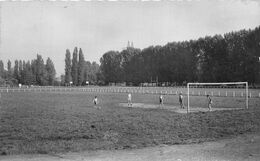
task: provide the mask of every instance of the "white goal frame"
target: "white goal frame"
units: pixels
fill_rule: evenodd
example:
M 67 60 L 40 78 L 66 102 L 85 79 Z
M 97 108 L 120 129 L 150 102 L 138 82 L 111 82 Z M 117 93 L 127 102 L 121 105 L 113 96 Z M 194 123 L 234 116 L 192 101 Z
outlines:
M 225 82 L 221 83 L 188 83 L 187 86 L 187 100 L 188 98 L 187 102 L 188 100 L 187 107 L 187 113 L 191 112 L 190 111 L 190 105 L 189 94 L 190 96 L 189 89 L 190 85 L 236 85 L 245 84 L 246 88 L 245 91 L 246 89 L 246 109 L 248 109 L 248 82 Z

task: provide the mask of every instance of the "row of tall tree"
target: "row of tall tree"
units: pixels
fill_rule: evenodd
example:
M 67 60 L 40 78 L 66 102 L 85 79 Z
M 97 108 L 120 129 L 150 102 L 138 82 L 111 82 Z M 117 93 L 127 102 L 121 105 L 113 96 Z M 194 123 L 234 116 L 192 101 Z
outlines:
M 75 47 L 71 59 L 71 54 L 69 49 L 66 50 L 65 59 L 65 72 L 64 81 L 66 85 L 71 85 L 77 86 L 86 85 L 87 82 L 91 83 L 89 84 L 94 84 L 98 83 L 99 70 L 99 66 L 96 62 L 92 62 L 86 61 L 85 62 L 84 55 L 81 48 L 77 49 L 79 48 Z
M 37 55 L 37 58 L 30 61 L 20 60 L 15 60 L 14 62 L 14 66 L 12 66 L 12 62 L 8 59 L 7 66 L 7 71 L 4 67 L 4 64 L 2 60 L 0 60 L 0 84 L 3 85 L 9 85 L 14 86 L 12 85 L 17 85 L 20 83 L 26 85 L 54 85 L 56 72 L 53 62 L 50 58 L 47 58 L 46 63 L 44 63 L 44 61 L 41 55 Z
M 242 81 L 247 81 L 251 83 L 260 83 L 260 26 L 252 30 L 241 30 L 236 32 L 232 32 L 221 35 L 208 36 L 194 40 L 179 42 L 173 42 L 169 43 L 164 46 L 151 46 L 142 50 L 131 47 L 129 47 L 122 51 L 108 51 L 100 58 L 100 68 L 103 78 L 106 83 L 113 82 L 124 82 L 138 84 L 144 82 L 152 82 L 156 81 L 161 82 L 174 82 L 178 84 L 182 84 L 186 82 L 219 82 Z
M 94 62 L 85 61 L 82 49 L 75 47 L 72 56 L 68 48 L 66 51 L 65 58 L 65 74 L 61 82 L 67 85 L 72 84 L 77 86 L 84 85 L 88 82 L 91 84 L 96 84 L 100 82 L 107 84 L 111 82 L 117 83 L 124 82 L 137 85 L 146 82 L 169 82 L 177 84 L 182 84 L 188 82 L 219 82 L 242 81 L 247 81 L 253 84 L 260 84 L 260 26 L 252 30 L 241 30 L 236 32 L 232 32 L 221 35 L 208 36 L 194 40 L 179 42 L 172 42 L 162 46 L 151 46 L 141 50 L 130 46 L 120 52 L 118 51 L 107 51 L 100 59 L 101 66 Z M 45 64 L 41 55 L 37 55 L 36 59 L 29 61 L 19 60 L 15 60 L 13 68 L 10 59 L 7 63 L 7 69 L 4 68 L 3 61 L 0 60 L 0 85 L 9 82 L 9 84 L 44 85 L 54 85 L 56 72 L 52 60 L 48 58 Z

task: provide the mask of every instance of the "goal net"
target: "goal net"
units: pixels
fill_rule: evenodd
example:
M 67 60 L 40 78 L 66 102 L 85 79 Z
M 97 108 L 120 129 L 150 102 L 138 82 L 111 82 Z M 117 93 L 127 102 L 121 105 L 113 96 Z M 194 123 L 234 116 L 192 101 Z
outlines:
M 201 110 L 198 109 L 202 109 L 201 111 L 206 111 L 209 109 L 208 106 L 210 101 L 208 100 L 212 100 L 211 109 L 213 111 L 218 110 L 239 109 L 248 108 L 248 82 L 228 82 L 226 83 L 188 83 L 187 86 L 187 113 L 188 113 L 195 110 L 199 111 Z

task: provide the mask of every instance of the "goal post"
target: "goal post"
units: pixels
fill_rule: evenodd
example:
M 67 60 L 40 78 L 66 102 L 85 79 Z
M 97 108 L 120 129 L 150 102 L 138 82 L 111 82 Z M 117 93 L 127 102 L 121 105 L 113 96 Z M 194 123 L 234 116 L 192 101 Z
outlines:
M 205 86 L 229 86 L 233 85 L 237 86 L 240 85 L 244 85 L 245 87 L 245 96 L 246 98 L 245 103 L 246 101 L 245 106 L 245 108 L 248 109 L 248 82 L 224 82 L 222 83 L 187 83 L 187 102 L 188 100 L 187 105 L 187 113 L 191 112 L 190 111 L 190 87 L 193 86 L 200 86 L 198 87 Z M 205 94 L 206 96 L 206 91 Z M 241 95 L 243 95 L 242 93 Z M 219 95 L 220 97 L 220 94 Z M 227 97 L 227 94 L 226 95 Z M 234 94 L 233 95 L 234 97 Z

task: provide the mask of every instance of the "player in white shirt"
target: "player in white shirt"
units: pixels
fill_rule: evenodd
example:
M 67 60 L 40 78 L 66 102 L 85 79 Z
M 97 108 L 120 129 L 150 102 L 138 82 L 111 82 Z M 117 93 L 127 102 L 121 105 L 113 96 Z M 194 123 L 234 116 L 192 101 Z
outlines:
M 160 95 L 159 99 L 160 107 L 163 107 L 163 102 L 164 100 L 163 95 Z
M 132 96 L 130 92 L 128 95 L 128 107 L 132 107 Z

